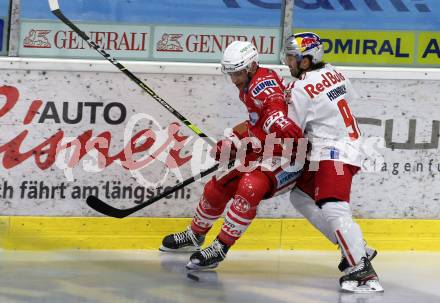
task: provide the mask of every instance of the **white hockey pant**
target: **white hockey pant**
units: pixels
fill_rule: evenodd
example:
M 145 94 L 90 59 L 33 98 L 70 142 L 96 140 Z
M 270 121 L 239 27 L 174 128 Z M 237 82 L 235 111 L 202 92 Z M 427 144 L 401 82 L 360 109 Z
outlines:
M 354 266 L 366 255 L 364 242 L 362 232 L 359 225 L 353 221 L 350 205 L 348 202 L 342 201 L 336 202 L 328 202 L 322 205 L 322 213 L 324 218 L 329 225 L 333 233 L 334 233 L 339 244 L 350 265 Z

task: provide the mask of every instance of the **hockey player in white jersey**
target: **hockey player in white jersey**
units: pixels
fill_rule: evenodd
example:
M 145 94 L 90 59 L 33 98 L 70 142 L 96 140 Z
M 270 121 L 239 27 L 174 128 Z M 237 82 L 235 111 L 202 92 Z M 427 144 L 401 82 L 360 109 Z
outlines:
M 307 166 L 295 189 L 291 193 L 291 202 L 300 212 L 332 242 L 340 246 L 344 258 L 339 267 L 346 274 L 339 279 L 342 290 L 353 292 L 373 292 L 384 291 L 370 261 L 375 256 L 375 251 L 367 248 L 359 225 L 353 221 L 349 202 L 352 178 L 359 170 L 361 159 L 359 144 L 361 135 L 355 118 L 350 111 L 349 104 L 356 94 L 350 82 L 344 74 L 322 61 L 324 51 L 319 35 L 309 32 L 292 35 L 286 41 L 284 51 L 286 63 L 289 67 L 292 76 L 298 79 L 287 86 L 287 93 L 290 97 L 289 117 L 300 126 L 311 147 L 308 154 Z M 316 204 L 310 203 L 312 198 Z

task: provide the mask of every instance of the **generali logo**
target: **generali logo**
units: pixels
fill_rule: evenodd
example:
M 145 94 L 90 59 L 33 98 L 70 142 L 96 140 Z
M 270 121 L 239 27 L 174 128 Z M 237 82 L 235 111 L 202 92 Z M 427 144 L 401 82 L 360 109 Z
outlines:
M 47 37 L 47 35 L 52 31 L 50 30 L 38 30 L 32 29 L 25 38 L 24 41 L 24 47 L 27 48 L 51 48 L 51 45 Z
M 177 34 L 163 33 L 159 40 L 156 43 L 156 52 L 177 52 L 200 53 L 221 53 L 231 43 L 236 40 L 241 41 L 249 41 L 255 46 L 260 54 L 264 55 L 268 54 L 273 55 L 276 51 L 276 44 L 277 46 L 276 36 L 266 35 L 248 35 L 215 33 L 212 32 L 208 33 L 199 33 Z
M 184 34 L 172 34 L 164 33 L 161 39 L 157 42 L 156 49 L 157 51 L 166 52 L 183 52 L 183 48 L 180 43 L 179 40 L 183 35 Z

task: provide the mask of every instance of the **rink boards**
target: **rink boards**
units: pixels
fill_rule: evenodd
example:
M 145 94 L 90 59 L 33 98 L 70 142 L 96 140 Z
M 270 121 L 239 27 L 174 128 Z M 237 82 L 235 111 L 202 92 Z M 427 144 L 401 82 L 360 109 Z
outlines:
M 192 220 L 188 218 L 137 218 L 115 219 L 111 218 L 47 217 L 19 217 L 0 217 L 0 248 L 10 250 L 63 250 L 79 249 L 83 250 L 96 249 L 135 250 L 141 249 L 156 250 L 160 247 L 163 237 L 168 234 L 185 229 Z M 317 231 L 304 219 L 268 219 L 256 218 L 244 235 L 234 246 L 234 250 L 335 250 L 336 246 L 332 244 Z M 363 231 L 364 237 L 370 245 L 381 251 L 440 251 L 440 220 L 392 219 L 356 219 Z M 210 243 L 214 239 L 221 227 L 220 219 L 208 235 L 206 243 Z
M 33 59 L 0 59 L 2 74 L 0 85 L 0 105 L 2 129 L 0 151 L 1 162 L 0 185 L 1 213 L 7 222 L 12 222 L 6 230 L 11 238 L 2 247 L 15 248 L 28 242 L 15 240 L 28 233 L 37 239 L 30 226 L 41 223 L 41 234 L 56 238 L 68 227 L 72 234 L 63 241 L 29 242 L 29 248 L 77 245 L 82 248 L 104 248 L 105 243 L 116 248 L 129 248 L 144 245 L 153 249 L 166 231 L 160 228 L 168 218 L 190 218 L 197 203 L 205 180 L 191 185 L 133 215 L 147 218 L 109 221 L 107 229 L 98 233 L 98 237 L 86 236 L 80 226 L 101 226 L 103 221 L 93 218 L 99 215 L 85 204 L 85 196 L 95 194 L 118 208 L 130 207 L 143 202 L 172 186 L 181 178 L 186 178 L 213 164 L 204 157 L 208 148 L 183 126 L 178 128 L 176 119 L 107 62 L 95 61 Z M 351 202 L 354 215 L 372 226 L 368 239 L 380 234 L 378 243 L 386 249 L 438 249 L 439 245 L 434 241 L 437 221 L 440 215 L 440 190 L 438 186 L 440 171 L 439 141 L 440 123 L 440 73 L 434 69 L 407 69 L 343 67 L 343 71 L 350 77 L 361 98 L 351 105 L 366 139 L 365 147 L 371 157 L 365 159 L 363 170 L 354 180 Z M 231 127 L 244 119 L 246 112 L 238 100 L 236 90 L 220 72 L 217 64 L 151 63 L 134 62 L 126 65 L 160 96 L 210 136 L 219 139 L 225 127 Z M 277 227 L 301 217 L 290 204 L 288 194 L 262 202 L 258 215 L 261 219 L 254 224 L 257 234 L 266 229 L 264 219 L 273 219 Z M 143 148 L 124 158 L 124 148 L 146 129 Z M 282 247 L 325 248 L 323 240 L 311 245 L 306 236 Z M 280 248 L 280 243 L 290 243 L 276 227 L 272 240 L 265 239 L 259 243 L 272 243 L 270 249 Z M 412 235 L 410 239 L 392 242 L 394 227 L 399 233 Z M 116 226 L 126 226 L 125 240 L 113 237 Z M 153 242 L 132 240 L 153 232 L 159 227 Z M 97 138 L 110 147 L 98 153 L 93 143 Z M 278 66 L 272 66 L 286 76 L 288 71 Z M 132 228 L 129 222 L 136 222 L 145 228 Z M 260 244 L 241 244 L 248 249 Z M 388 241 L 381 244 L 382 235 L 387 235 Z M 420 225 L 411 233 L 412 224 Z M 17 232 L 16 226 L 22 226 L 23 230 Z M 146 227 L 149 220 L 155 221 Z

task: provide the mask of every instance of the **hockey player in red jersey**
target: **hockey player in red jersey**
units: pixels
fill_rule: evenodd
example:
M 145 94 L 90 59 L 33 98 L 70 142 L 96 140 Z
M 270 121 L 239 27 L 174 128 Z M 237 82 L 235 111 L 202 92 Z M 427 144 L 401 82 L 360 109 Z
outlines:
M 384 291 L 370 261 L 375 256 L 375 251 L 366 247 L 360 226 L 353 221 L 349 202 L 352 179 L 359 169 L 361 161 L 360 144 L 360 132 L 355 118 L 351 113 L 349 103 L 357 96 L 350 82 L 344 74 L 321 60 L 324 52 L 319 35 L 309 32 L 292 35 L 286 40 L 284 50 L 286 62 L 293 77 L 298 78 L 288 86 L 289 104 L 289 117 L 299 125 L 311 146 L 308 156 L 308 165 L 297 182 L 297 186 L 291 193 L 291 202 L 298 210 L 297 206 L 309 220 L 335 244 L 339 244 L 343 255 L 340 269 L 345 271 L 345 275 L 339 279 L 342 290 L 353 292 L 371 292 Z M 309 202 L 312 198 L 317 205 Z
M 295 144 L 302 135 L 300 128 L 287 116 L 287 106 L 284 95 L 284 87 L 278 75 L 273 71 L 259 66 L 258 53 L 255 46 L 251 42 L 234 41 L 224 51 L 221 63 L 223 73 L 227 74 L 238 89 L 240 99 L 248 109 L 249 119 L 235 127 L 230 137 L 219 141 L 213 154 L 218 161 L 227 151 L 232 150 L 232 157 L 240 148 L 240 139 L 255 138 L 261 142 L 261 146 L 247 153 L 246 162 L 253 161 L 253 166 L 249 169 L 233 168 L 219 174 L 206 183 L 203 194 L 198 204 L 191 224 L 185 231 L 169 235 L 163 239 L 161 251 L 182 251 L 193 252 L 187 265 L 187 269 L 198 269 L 215 268 L 225 257 L 230 247 L 241 237 L 256 215 L 258 206 L 262 200 L 273 196 L 290 189 L 295 185 L 295 180 L 302 173 L 293 169 L 285 170 L 280 157 L 282 150 L 281 145 L 275 145 L 273 149 L 273 155 L 268 162 L 264 162 L 263 148 L 269 136 L 289 140 Z M 230 199 L 234 199 L 226 212 L 224 222 L 220 232 L 212 244 L 201 251 L 200 249 L 206 235 L 214 223 L 223 213 Z

